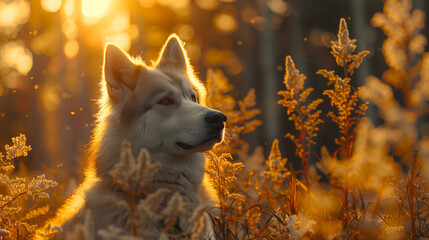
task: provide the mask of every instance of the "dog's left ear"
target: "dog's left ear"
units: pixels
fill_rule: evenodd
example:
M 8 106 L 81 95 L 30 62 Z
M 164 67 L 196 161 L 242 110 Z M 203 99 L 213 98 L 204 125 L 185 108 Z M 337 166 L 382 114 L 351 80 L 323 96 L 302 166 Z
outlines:
M 161 52 L 158 62 L 157 68 L 174 68 L 177 70 L 181 71 L 186 72 L 187 69 L 186 58 L 187 57 L 186 52 L 182 45 L 182 42 L 178 36 L 174 34 L 172 34 L 168 39 L 165 44 Z
M 104 67 L 103 72 L 106 83 L 107 91 L 109 95 L 112 100 L 116 101 L 124 97 L 125 94 L 130 91 L 134 91 L 136 84 L 136 70 L 139 70 L 137 66 L 131 61 L 127 54 L 118 47 L 112 44 L 108 44 L 105 49 L 104 63 Z

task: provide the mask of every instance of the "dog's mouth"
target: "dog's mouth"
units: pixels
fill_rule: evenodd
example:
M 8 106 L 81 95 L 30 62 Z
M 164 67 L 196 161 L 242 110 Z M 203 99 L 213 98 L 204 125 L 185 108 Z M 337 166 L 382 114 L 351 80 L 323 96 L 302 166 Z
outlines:
M 181 142 L 177 142 L 176 145 L 186 150 L 188 150 L 192 148 L 194 146 Z
M 222 135 L 217 134 L 217 135 L 214 136 L 209 138 L 206 140 L 202 141 L 202 142 L 195 145 L 191 145 L 183 142 L 176 142 L 176 145 L 185 150 L 189 150 L 195 148 L 203 146 L 208 143 L 213 142 L 213 145 L 216 142 L 220 142 L 222 139 Z

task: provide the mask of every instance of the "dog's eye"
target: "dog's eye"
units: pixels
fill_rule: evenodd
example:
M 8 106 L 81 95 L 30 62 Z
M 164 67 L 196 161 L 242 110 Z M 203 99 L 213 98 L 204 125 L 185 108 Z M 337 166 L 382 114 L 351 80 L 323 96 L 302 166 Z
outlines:
M 165 105 L 170 105 L 175 103 L 174 100 L 168 97 L 165 97 L 158 101 L 158 104 Z
M 197 99 L 195 95 L 193 94 L 191 97 L 192 101 L 197 102 Z

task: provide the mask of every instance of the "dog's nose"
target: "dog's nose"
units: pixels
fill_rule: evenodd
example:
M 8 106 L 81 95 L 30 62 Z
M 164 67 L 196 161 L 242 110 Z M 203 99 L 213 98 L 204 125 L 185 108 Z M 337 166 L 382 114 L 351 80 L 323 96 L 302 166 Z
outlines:
M 227 116 L 220 112 L 212 112 L 208 114 L 207 114 L 205 118 L 206 122 L 210 125 L 216 128 L 221 129 L 225 126 L 224 125 L 223 123 L 227 121 Z

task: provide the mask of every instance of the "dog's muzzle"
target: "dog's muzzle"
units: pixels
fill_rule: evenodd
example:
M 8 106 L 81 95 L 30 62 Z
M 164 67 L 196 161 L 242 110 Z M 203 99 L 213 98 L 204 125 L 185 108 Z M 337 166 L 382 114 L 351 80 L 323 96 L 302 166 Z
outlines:
M 225 127 L 225 125 L 227 118 L 223 113 L 215 111 L 208 113 L 204 118 L 208 126 L 207 137 L 205 140 L 195 145 L 191 145 L 183 142 L 178 142 L 175 144 L 183 149 L 188 150 L 193 148 L 200 147 L 206 144 L 211 143 L 213 144 L 217 142 L 221 142 L 222 140 L 223 134 L 223 130 Z
M 205 118 L 205 120 L 208 124 L 211 127 L 216 131 L 222 130 L 224 127 L 227 120 L 227 116 L 220 112 L 212 112 L 208 114 L 207 114 Z

